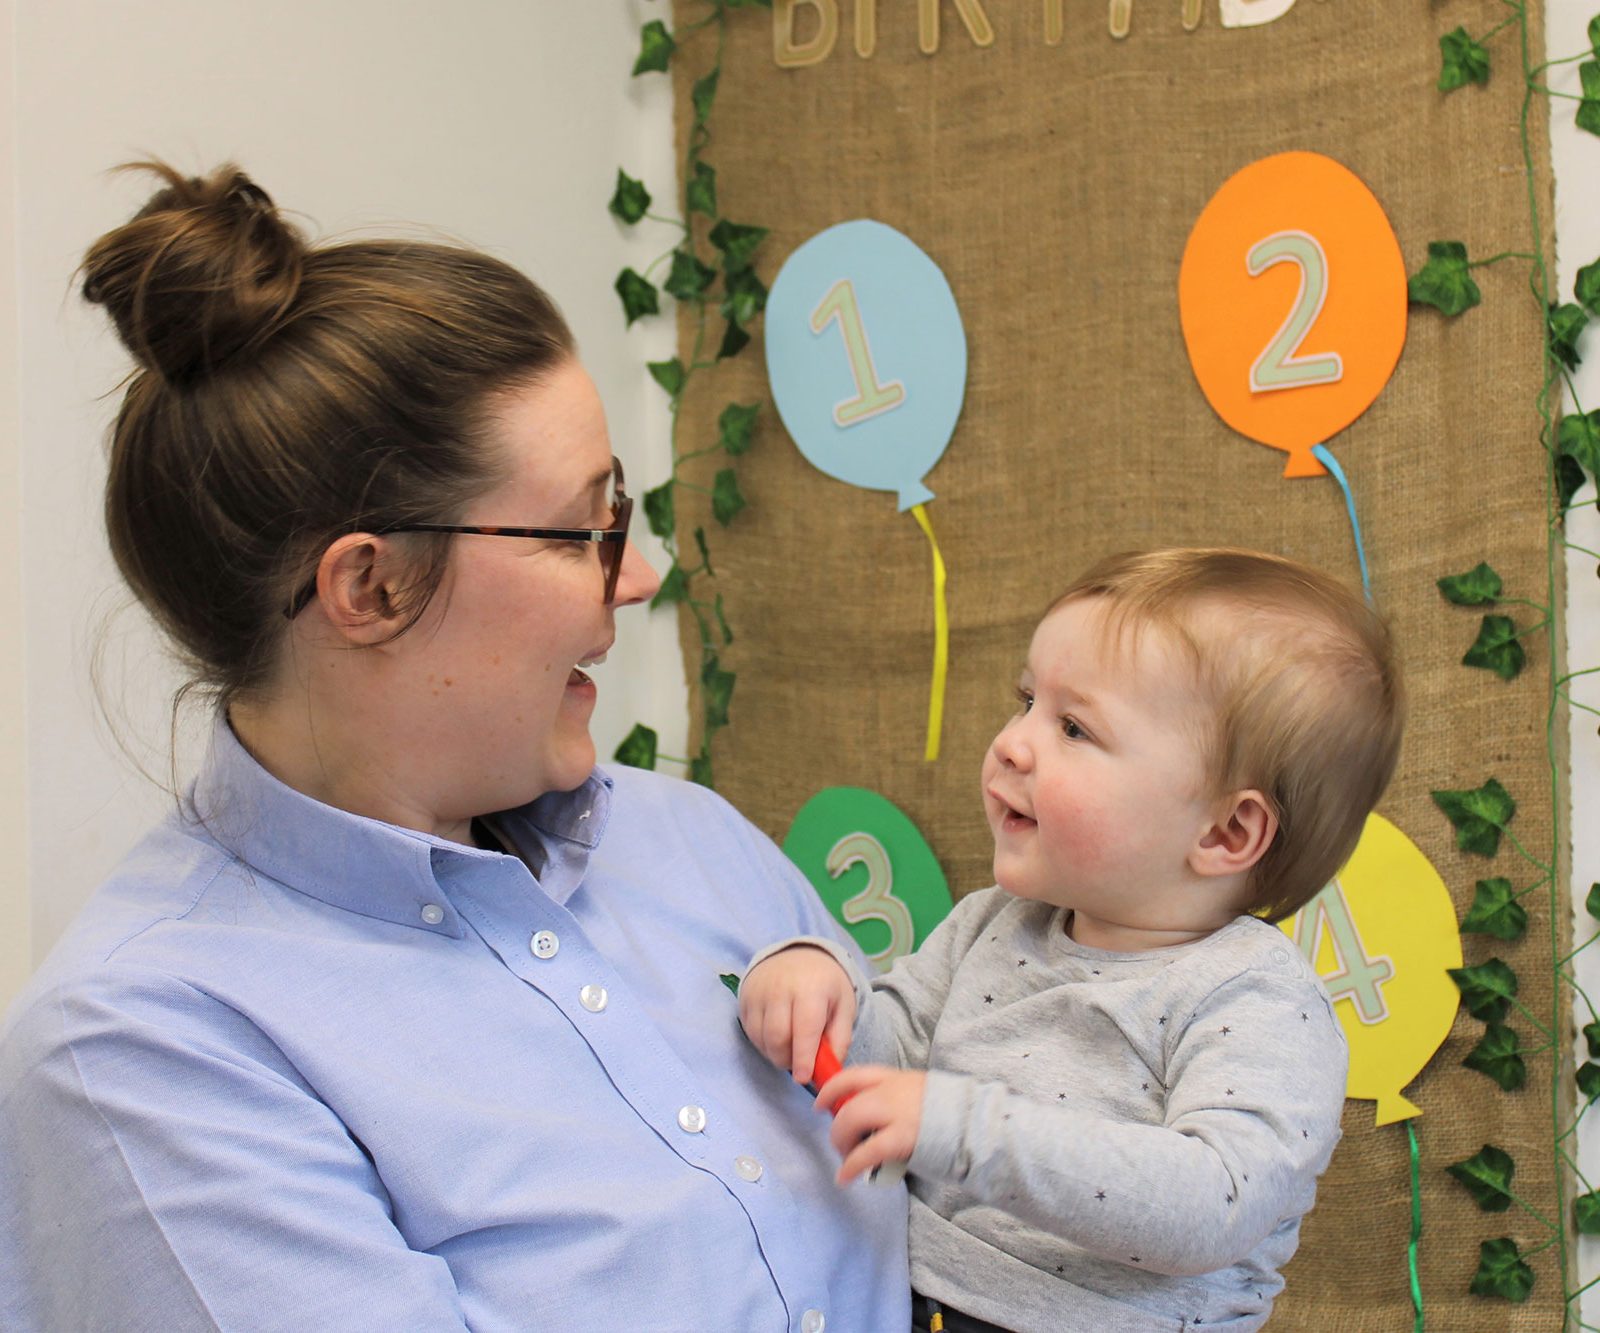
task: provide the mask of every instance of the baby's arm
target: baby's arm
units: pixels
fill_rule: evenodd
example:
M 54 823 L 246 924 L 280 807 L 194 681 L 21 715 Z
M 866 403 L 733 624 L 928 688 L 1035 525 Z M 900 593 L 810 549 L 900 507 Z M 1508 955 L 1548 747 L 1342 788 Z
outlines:
M 910 1171 L 926 1179 L 948 1183 L 1025 1221 L 1115 1262 L 1168 1274 L 1202 1274 L 1238 1262 L 1283 1222 L 1309 1208 L 1317 1179 L 1339 1137 L 1347 1058 L 1343 1037 L 1321 992 L 1297 977 L 1264 977 L 1256 970 L 1217 988 L 1182 1028 L 1168 1059 L 1164 1122 L 1131 1123 L 1013 1092 L 1000 1083 L 936 1070 L 929 1074 Z M 1062 1073 L 1072 1079 L 1107 1077 L 1103 1071 L 1079 1069 Z

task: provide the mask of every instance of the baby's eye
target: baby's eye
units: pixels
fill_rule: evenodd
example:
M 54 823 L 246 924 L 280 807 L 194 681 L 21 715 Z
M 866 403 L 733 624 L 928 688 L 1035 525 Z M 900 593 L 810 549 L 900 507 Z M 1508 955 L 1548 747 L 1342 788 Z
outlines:
M 1069 715 L 1064 715 L 1060 720 L 1063 733 L 1068 739 L 1074 740 L 1087 738 L 1087 734 L 1074 718 Z
M 1031 710 L 1034 700 L 1033 692 L 1024 687 L 1018 686 L 1014 692 L 1021 713 L 1026 713 Z

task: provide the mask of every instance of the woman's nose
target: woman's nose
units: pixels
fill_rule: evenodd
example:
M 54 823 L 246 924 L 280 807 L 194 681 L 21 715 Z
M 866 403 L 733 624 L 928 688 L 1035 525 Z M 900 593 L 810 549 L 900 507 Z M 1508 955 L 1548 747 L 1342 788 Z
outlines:
M 653 597 L 660 586 L 661 579 L 633 542 L 629 540 L 625 544 L 612 605 L 619 606 L 637 604 Z

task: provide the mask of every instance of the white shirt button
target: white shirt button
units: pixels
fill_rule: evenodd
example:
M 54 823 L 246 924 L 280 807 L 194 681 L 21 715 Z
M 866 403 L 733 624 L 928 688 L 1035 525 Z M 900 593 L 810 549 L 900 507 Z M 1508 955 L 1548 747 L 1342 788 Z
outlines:
M 1281 966 L 1289 962 L 1290 956 L 1287 950 L 1282 947 L 1275 947 L 1271 952 L 1271 957 L 1273 961 Z
M 422 921 L 431 926 L 440 924 L 444 918 L 444 912 L 441 906 L 431 903 L 423 906 L 420 913 Z
M 555 956 L 559 949 L 559 939 L 555 933 L 547 930 L 540 930 L 532 936 L 530 947 L 534 956 L 542 960 L 546 960 Z
M 762 1164 L 755 1158 L 748 1156 L 740 1156 L 735 1159 L 734 1167 L 736 1172 L 742 1180 L 752 1183 L 759 1181 L 763 1173 Z
M 805 1311 L 801 1319 L 800 1325 L 801 1333 L 823 1333 L 826 1322 L 823 1312 L 814 1308 Z
M 704 1130 L 707 1122 L 706 1114 L 703 1108 L 695 1105 L 687 1105 L 680 1108 L 677 1117 L 677 1122 L 683 1131 L 689 1133 L 698 1133 Z
M 594 1013 L 599 1013 L 606 1008 L 608 1001 L 608 995 L 606 989 L 602 986 L 590 984 L 583 987 L 579 995 L 580 1002 L 585 1009 Z

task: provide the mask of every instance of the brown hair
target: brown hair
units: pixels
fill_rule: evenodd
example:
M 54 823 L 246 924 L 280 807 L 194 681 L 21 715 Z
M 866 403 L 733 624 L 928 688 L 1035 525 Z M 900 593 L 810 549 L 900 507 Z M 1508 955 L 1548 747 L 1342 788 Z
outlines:
M 376 240 L 309 247 L 260 187 L 232 164 L 192 179 L 159 162 L 135 164 L 166 182 L 131 221 L 97 240 L 84 260 L 84 297 L 105 307 L 139 367 L 130 378 L 112 433 L 105 510 L 112 554 L 129 586 L 173 641 L 199 685 L 226 699 L 267 683 L 287 625 L 283 613 L 328 544 L 342 534 L 413 522 L 448 522 L 499 478 L 505 463 L 482 443 L 487 401 L 495 391 L 535 379 L 572 353 L 572 335 L 547 295 L 512 267 L 479 252 L 440 244 Z M 448 538 L 412 536 L 417 570 L 400 611 L 413 624 L 442 580 Z
M 1367 816 L 1382 795 L 1396 766 L 1404 718 L 1404 691 L 1391 634 L 1383 619 L 1353 589 L 1319 571 L 1281 557 L 1231 548 L 1178 548 L 1109 556 L 1076 580 L 1051 607 L 1089 598 L 1105 599 L 1111 632 L 1155 626 L 1173 633 L 1194 657 L 1202 690 L 1216 708 L 1203 748 L 1208 776 L 1218 794 L 1255 788 L 1267 795 L 1280 822 L 1275 840 L 1249 874 L 1247 908 L 1275 921 L 1296 911 L 1330 881 L 1354 850 Z

